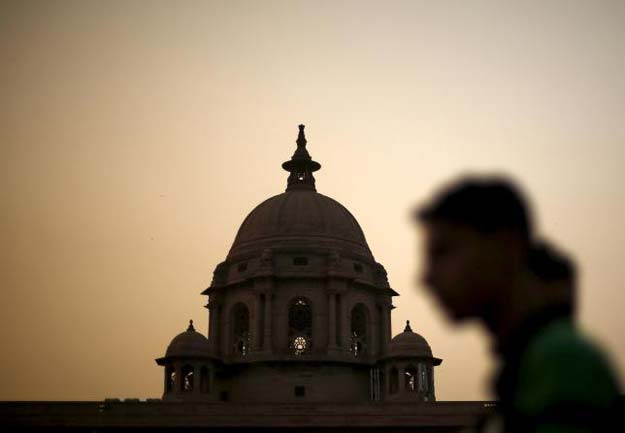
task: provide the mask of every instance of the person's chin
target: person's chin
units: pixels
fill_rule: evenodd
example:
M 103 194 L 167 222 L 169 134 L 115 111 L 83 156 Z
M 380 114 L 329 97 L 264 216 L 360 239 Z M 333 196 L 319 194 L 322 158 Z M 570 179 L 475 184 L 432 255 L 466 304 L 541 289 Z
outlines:
M 461 323 L 469 320 L 472 316 L 465 311 L 461 309 L 452 307 L 445 305 L 443 307 L 447 317 L 450 322 L 457 323 Z
M 462 305 L 454 305 L 453 302 L 447 302 L 445 298 L 441 296 L 435 296 L 435 301 L 440 310 L 443 312 L 448 321 L 455 323 L 459 323 L 469 319 L 467 314 Z
M 447 318 L 448 316 L 449 321 L 455 324 L 460 324 L 468 320 L 469 319 L 467 316 L 455 314 L 448 314 Z

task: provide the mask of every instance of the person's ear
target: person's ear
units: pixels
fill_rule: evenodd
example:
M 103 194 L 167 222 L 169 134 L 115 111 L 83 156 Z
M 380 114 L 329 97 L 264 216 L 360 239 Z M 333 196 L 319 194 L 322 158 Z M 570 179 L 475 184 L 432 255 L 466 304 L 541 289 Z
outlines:
M 494 238 L 501 248 L 510 258 L 517 262 L 524 262 L 527 254 L 527 243 L 519 230 L 512 228 L 500 228 L 495 230 L 494 234 Z

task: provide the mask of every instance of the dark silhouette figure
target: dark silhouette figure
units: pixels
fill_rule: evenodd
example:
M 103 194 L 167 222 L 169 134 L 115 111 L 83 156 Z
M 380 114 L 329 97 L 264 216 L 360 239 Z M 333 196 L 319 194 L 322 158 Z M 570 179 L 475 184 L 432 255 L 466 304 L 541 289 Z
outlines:
M 423 282 L 453 321 L 459 322 L 469 319 L 477 319 L 485 325 L 493 339 L 494 350 L 502 365 L 492 385 L 499 400 L 497 415 L 486 420 L 481 427 L 483 431 L 528 432 L 548 433 L 606 431 L 609 424 L 616 421 L 617 381 L 604 355 L 590 340 L 582 335 L 574 322 L 575 300 L 575 267 L 572 260 L 545 242 L 534 240 L 532 219 L 524 197 L 515 185 L 503 178 L 486 177 L 464 179 L 449 186 L 416 213 L 416 217 L 425 230 L 424 252 L 425 260 Z

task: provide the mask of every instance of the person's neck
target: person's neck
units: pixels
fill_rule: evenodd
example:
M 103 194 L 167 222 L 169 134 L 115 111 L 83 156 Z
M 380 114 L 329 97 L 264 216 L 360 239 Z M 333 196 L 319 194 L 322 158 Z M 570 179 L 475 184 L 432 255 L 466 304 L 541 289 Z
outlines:
M 534 277 L 527 270 L 523 270 L 518 272 L 515 278 L 511 281 L 510 286 L 501 290 L 501 296 L 492 304 L 490 310 L 486 311 L 482 319 L 484 324 L 493 338 L 494 347 L 497 352 L 500 352 L 510 337 L 521 325 L 526 318 L 533 313 L 539 311 L 547 306 L 546 300 L 542 297 Z

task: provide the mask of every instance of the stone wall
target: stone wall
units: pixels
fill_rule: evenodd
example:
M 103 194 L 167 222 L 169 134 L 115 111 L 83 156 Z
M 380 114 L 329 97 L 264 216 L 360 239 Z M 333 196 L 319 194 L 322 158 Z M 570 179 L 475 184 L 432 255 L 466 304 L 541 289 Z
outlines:
M 344 404 L 241 404 L 212 402 L 208 403 L 181 403 L 154 401 L 135 401 L 124 402 L 0 402 L 0 423 L 6 431 L 87 431 L 91 432 L 104 431 L 110 432 L 133 431 L 185 431 L 201 429 L 207 432 L 216 432 L 228 428 L 250 432 L 272 431 L 287 432 L 305 429 L 307 433 L 332 431 L 429 432 L 461 432 L 464 428 L 474 425 L 478 418 L 490 412 L 495 404 L 487 402 L 386 403 Z

